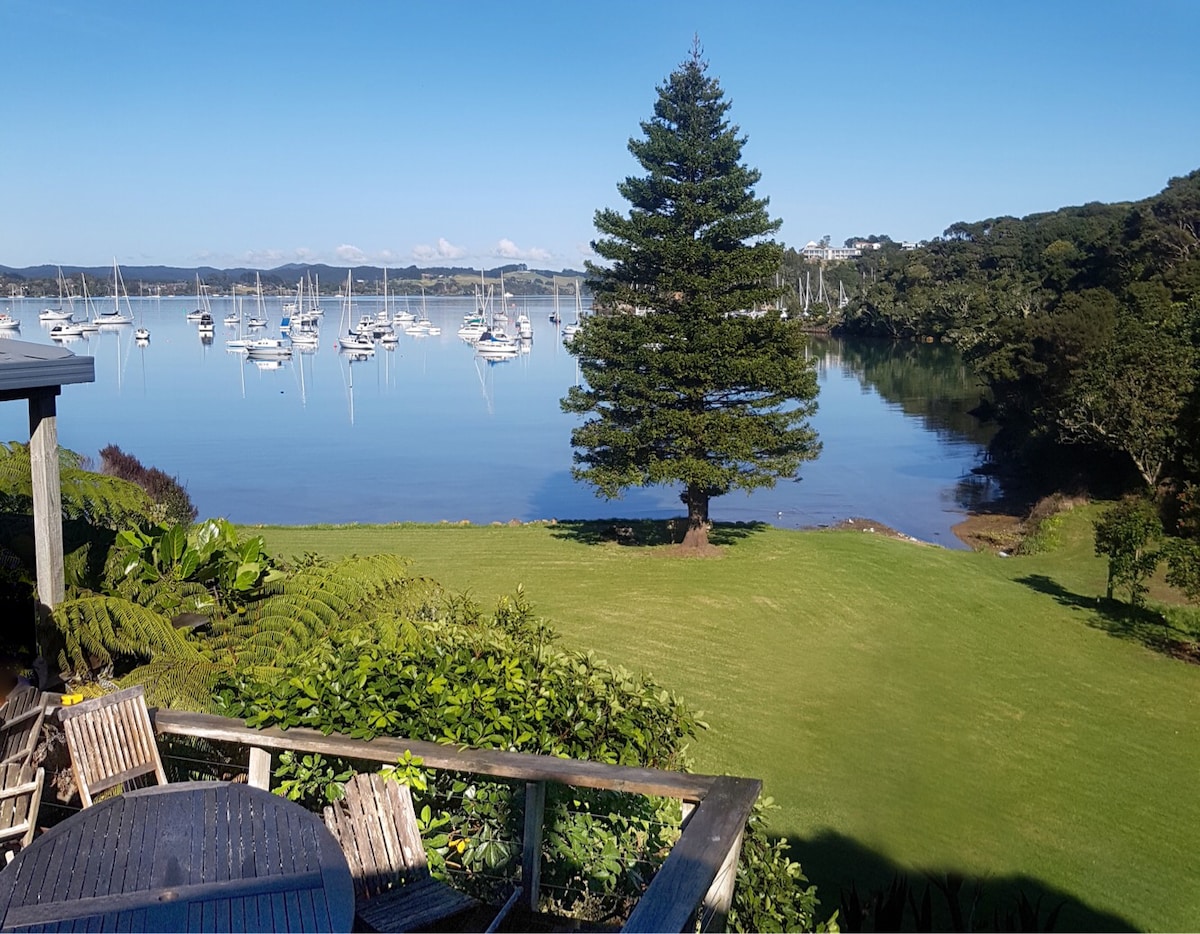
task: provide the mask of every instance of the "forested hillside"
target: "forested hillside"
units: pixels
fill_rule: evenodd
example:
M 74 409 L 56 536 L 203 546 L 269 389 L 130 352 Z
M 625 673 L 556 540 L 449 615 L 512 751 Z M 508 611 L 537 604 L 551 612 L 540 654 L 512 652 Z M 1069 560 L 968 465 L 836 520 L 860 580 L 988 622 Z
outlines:
M 1021 218 L 1005 217 L 951 225 L 941 238 L 908 252 L 890 246 L 862 257 L 855 291 L 838 327 L 849 333 L 911 339 L 931 337 L 959 344 L 976 363 L 991 393 L 978 413 L 998 423 L 991 454 L 997 467 L 1043 488 L 1073 485 L 1153 491 L 1174 504 L 1189 501 L 1200 476 L 1200 386 L 1197 369 L 1200 334 L 1200 170 L 1170 181 L 1160 194 L 1136 203 L 1089 204 Z

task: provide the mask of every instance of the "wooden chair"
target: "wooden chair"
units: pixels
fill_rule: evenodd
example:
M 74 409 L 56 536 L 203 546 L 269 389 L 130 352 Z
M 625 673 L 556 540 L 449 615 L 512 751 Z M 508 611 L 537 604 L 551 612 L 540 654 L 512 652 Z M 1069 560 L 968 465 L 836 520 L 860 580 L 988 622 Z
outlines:
M 408 787 L 374 773 L 362 773 L 347 782 L 344 799 L 324 809 L 324 821 L 341 846 L 350 866 L 355 887 L 356 917 L 368 930 L 400 932 L 422 930 L 453 915 L 481 906 L 478 901 L 431 877 Z
M 66 738 L 72 766 L 83 807 L 89 807 L 97 794 L 120 785 L 129 789 L 145 783 L 148 776 L 165 785 L 167 780 L 160 758 L 142 687 L 136 686 L 60 709 L 59 716 Z
M 7 859 L 11 860 L 16 849 L 28 845 L 32 840 L 36 830 L 36 823 L 42 796 L 44 781 L 44 769 L 35 767 L 28 762 L 14 762 L 0 766 L 0 851 L 4 852 Z
M 0 709 L 0 767 L 12 764 L 25 764 L 30 762 L 40 737 L 45 711 L 44 697 L 39 690 L 30 685 L 20 685 L 13 690 Z

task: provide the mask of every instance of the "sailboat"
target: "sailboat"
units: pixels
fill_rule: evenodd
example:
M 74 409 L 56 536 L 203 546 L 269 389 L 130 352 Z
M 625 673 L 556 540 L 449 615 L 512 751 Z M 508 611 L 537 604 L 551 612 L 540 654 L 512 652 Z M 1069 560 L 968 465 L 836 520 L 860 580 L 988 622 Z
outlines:
M 257 361 L 272 360 L 279 360 L 291 357 L 291 347 L 281 338 L 267 338 L 263 337 L 252 339 L 247 338 L 238 342 L 250 358 Z M 265 325 L 265 309 L 260 276 L 256 274 L 257 300 L 258 307 L 257 316 L 261 316 Z M 226 345 L 233 345 L 233 341 Z
M 503 325 L 508 323 L 507 308 L 507 299 L 511 296 L 505 290 L 504 285 L 503 274 L 501 271 L 499 275 L 500 283 L 500 302 L 499 309 L 493 312 L 492 321 L 493 325 Z
M 319 343 L 319 332 L 311 324 L 305 323 L 315 320 L 310 316 L 306 316 L 305 312 L 301 311 L 292 317 L 287 333 L 293 346 L 297 348 L 316 348 Z M 298 285 L 298 291 L 296 303 L 297 308 L 304 309 L 304 280 L 299 280 Z
M 239 326 L 242 320 L 241 313 L 241 304 L 239 296 L 237 294 L 236 284 L 231 290 L 232 310 L 223 317 L 223 324 L 226 326 Z
M 207 312 L 211 317 L 211 309 L 206 287 L 202 282 L 198 274 L 196 274 L 196 289 L 197 299 L 196 303 L 197 307 L 192 311 L 187 313 L 185 320 L 194 323 L 198 323 Z
M 518 333 L 518 337 L 523 341 L 528 341 L 532 339 L 533 333 L 532 322 L 528 314 L 528 299 L 526 296 L 523 308 L 516 318 L 516 325 Z
M 422 308 L 420 317 L 405 328 L 405 332 L 410 335 L 417 336 L 431 336 L 440 335 L 441 331 L 439 327 L 435 327 L 432 323 L 427 314 L 426 305 L 426 294 L 423 286 L 422 289 Z
M 339 324 L 340 335 L 338 342 L 339 349 L 348 353 L 361 354 L 373 354 L 375 350 L 374 340 L 370 334 L 355 333 L 351 331 L 353 310 L 352 295 L 352 272 L 348 270 L 346 292 L 344 297 L 342 314 Z
M 406 292 L 404 297 L 405 307 L 404 311 L 397 311 L 393 314 L 392 319 L 393 325 L 398 325 L 405 326 L 416 320 L 416 316 L 408 309 L 408 296 Z
M 265 307 L 265 301 L 263 295 L 261 281 L 261 275 L 256 272 L 256 309 L 254 314 L 245 320 L 245 326 L 250 329 L 261 328 L 265 328 L 268 323 Z
M 63 307 L 65 293 L 69 304 L 70 297 L 69 292 L 66 288 L 66 282 L 60 266 L 57 275 L 59 294 L 58 306 L 54 308 L 45 308 L 39 314 L 39 322 L 71 321 L 73 315 L 73 309 L 67 309 Z
M 578 333 L 582 326 L 583 309 L 582 308 L 582 293 L 580 280 L 576 280 L 575 289 L 575 297 L 576 311 L 575 322 L 562 328 L 563 341 L 569 341 Z
M 113 326 L 134 324 L 134 320 L 129 305 L 129 301 L 116 259 L 114 260 L 113 311 L 99 314 L 96 320 L 100 326 Z M 121 300 L 123 294 L 127 312 L 121 312 Z
M 78 323 L 83 332 L 90 333 L 98 331 L 100 326 L 96 319 L 97 317 L 87 289 L 86 281 L 86 277 L 81 273 L 81 288 L 84 304 L 84 321 Z

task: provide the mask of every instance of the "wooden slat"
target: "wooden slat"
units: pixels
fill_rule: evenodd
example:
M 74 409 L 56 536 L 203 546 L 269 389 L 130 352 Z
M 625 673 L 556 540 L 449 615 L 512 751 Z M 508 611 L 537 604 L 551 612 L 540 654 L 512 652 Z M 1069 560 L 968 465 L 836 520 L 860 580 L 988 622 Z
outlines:
M 159 783 L 166 783 L 166 778 L 142 688 L 139 686 L 56 710 L 65 735 L 82 803 L 86 807 L 91 805 L 95 795 L 119 785 L 129 787 L 133 781 L 151 774 Z
M 39 740 L 45 711 L 44 695 L 31 685 L 20 685 L 11 692 L 0 711 L 0 766 L 12 763 L 23 764 L 30 761 Z
M 322 824 L 293 803 L 248 786 L 205 782 L 160 786 L 115 797 L 52 828 L 4 874 L 11 886 L 0 885 L 0 913 L 5 929 L 30 926 L 50 930 L 114 930 L 116 926 L 154 930 L 229 930 L 235 926 L 250 929 L 350 929 L 354 893 L 339 849 Z M 267 851 L 260 860 L 253 844 L 256 838 Z M 265 825 L 267 831 L 255 838 L 253 824 Z M 238 843 L 235 831 L 245 831 L 246 845 Z
M 55 387 L 32 391 L 28 400 L 30 440 L 29 444 L 35 547 L 35 561 L 39 603 L 48 608 L 53 608 L 65 599 L 65 581 L 62 536 L 62 511 L 55 401 L 59 388 Z M 0 371 L 0 382 L 7 375 Z
M 159 888 L 147 890 L 55 901 L 11 907 L 5 919 L 5 927 L 14 927 L 91 917 L 113 912 L 125 912 L 144 907 L 151 909 L 164 900 L 163 895 L 168 892 L 173 893 L 174 899 L 186 902 L 201 902 L 219 899 L 241 898 L 247 895 L 271 894 L 323 886 L 323 877 L 319 871 L 286 876 L 278 875 L 267 878 L 238 879 L 180 886 L 167 890 Z
M 304 728 L 249 728 L 239 721 L 206 714 L 160 709 L 153 716 L 154 728 L 161 734 L 190 736 L 276 750 L 285 750 L 393 764 L 406 750 L 421 758 L 425 767 L 461 771 L 494 778 L 555 782 L 573 786 L 696 800 L 704 798 L 715 780 L 712 776 L 626 766 L 496 750 L 477 750 L 385 736 L 366 741 Z
M 353 777 L 346 785 L 344 799 L 324 809 L 326 824 L 342 846 L 355 881 L 356 913 L 374 929 L 385 931 L 416 930 L 477 905 L 477 901 L 432 878 L 420 837 L 410 791 L 406 786 L 373 773 L 363 773 Z

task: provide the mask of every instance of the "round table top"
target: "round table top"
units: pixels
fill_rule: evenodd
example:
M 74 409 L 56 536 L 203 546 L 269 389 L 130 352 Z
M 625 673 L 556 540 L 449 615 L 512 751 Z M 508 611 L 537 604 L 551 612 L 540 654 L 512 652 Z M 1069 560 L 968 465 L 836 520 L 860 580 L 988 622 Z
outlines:
M 275 794 L 240 783 L 189 782 L 156 786 L 108 798 L 56 825 L 21 851 L 0 875 L 0 925 L 6 930 L 68 930 L 86 918 L 90 930 L 146 930 L 350 931 L 354 915 L 354 894 L 348 864 L 337 843 L 317 815 Z

